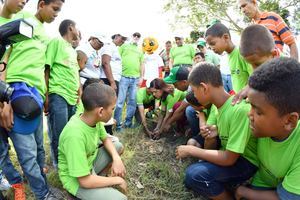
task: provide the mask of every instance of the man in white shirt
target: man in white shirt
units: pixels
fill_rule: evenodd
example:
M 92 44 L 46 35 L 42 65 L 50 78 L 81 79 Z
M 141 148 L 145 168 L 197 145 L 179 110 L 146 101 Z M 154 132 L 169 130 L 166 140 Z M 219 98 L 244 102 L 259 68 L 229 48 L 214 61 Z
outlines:
M 106 42 L 107 44 L 107 40 L 104 35 L 96 34 L 92 34 L 89 39 L 86 43 L 78 47 L 77 49 L 82 51 L 87 55 L 88 59 L 84 69 L 80 72 L 80 81 L 83 85 L 85 81 L 90 78 L 95 78 L 100 79 L 101 71 L 100 72 L 101 60 L 101 56 L 99 52 L 99 50 L 103 47 Z
M 100 78 L 102 79 L 105 84 L 110 85 L 116 92 L 118 95 L 118 85 L 121 78 L 122 70 L 122 61 L 121 57 L 119 53 L 118 46 L 121 46 L 127 39 L 127 37 L 125 37 L 120 34 L 116 34 L 112 36 L 112 42 L 105 44 L 100 53 L 101 55 L 102 65 L 101 70 L 101 74 Z

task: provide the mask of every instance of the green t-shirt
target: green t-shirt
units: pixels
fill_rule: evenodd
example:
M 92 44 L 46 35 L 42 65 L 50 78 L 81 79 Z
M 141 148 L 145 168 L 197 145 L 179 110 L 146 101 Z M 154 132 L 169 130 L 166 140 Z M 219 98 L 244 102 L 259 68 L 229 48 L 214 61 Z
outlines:
M 172 109 L 175 104 L 176 103 L 181 101 L 184 100 L 187 93 L 185 90 L 185 92 L 175 89 L 173 94 L 169 94 L 167 97 L 164 101 L 163 100 L 161 104 L 162 106 L 162 110 L 168 111 L 169 112 L 173 112 L 173 110 Z
M 76 111 L 75 115 L 79 115 L 78 116 L 84 112 L 84 109 L 83 104 L 81 99 L 78 104 L 76 106 Z
M 251 74 L 252 74 L 253 70 L 251 65 L 245 61 L 243 57 L 242 57 L 238 48 L 236 46 L 233 51 L 229 54 L 228 55 L 229 65 L 231 73 L 231 77 L 232 81 L 233 89 L 236 93 L 238 92 L 245 87 L 248 83 L 248 79 Z
M 32 87 L 35 86 L 43 98 L 45 97 L 46 87 L 44 75 L 46 57 L 45 56 L 46 51 L 49 40 L 42 23 L 32 14 L 23 12 L 19 12 L 15 18 L 22 18 L 29 22 L 34 27 L 33 34 L 33 38 L 14 44 L 7 65 L 6 80 L 8 83 L 17 82 L 24 82 Z
M 170 57 L 173 61 L 173 66 L 181 64 L 193 64 L 193 59 L 196 52 L 192 45 L 190 45 L 186 44 L 179 47 L 178 46 L 174 47 L 171 48 L 170 53 Z
M 126 77 L 136 77 L 134 78 L 140 77 L 140 67 L 144 59 L 144 56 L 142 51 L 141 51 L 137 45 L 133 44 L 129 43 L 131 44 L 123 44 L 119 49 L 120 55 L 122 59 L 122 75 Z
M 217 120 L 218 110 L 216 106 L 215 105 L 211 105 L 211 107 L 207 109 L 204 109 L 203 111 L 207 120 L 206 119 L 206 124 L 209 125 L 215 125 L 217 124 Z
M 258 157 L 260 163 L 259 168 L 253 179 L 252 184 L 256 186 L 271 188 L 276 188 L 278 184 L 282 182 L 283 188 L 289 192 L 295 194 L 300 195 L 300 130 L 300 121 L 297 126 L 292 133 L 286 140 L 282 141 L 275 141 L 269 137 L 263 138 L 258 139 L 257 151 Z
M 136 95 L 136 99 L 137 105 L 141 105 L 150 103 L 153 99 L 154 101 L 154 96 L 151 94 L 147 94 L 147 92 L 146 87 L 142 87 L 144 88 L 139 88 Z
M 220 64 L 220 59 L 217 54 L 216 54 L 212 51 L 211 50 L 207 50 L 206 54 L 205 55 L 205 62 L 211 63 L 212 64 L 216 66 L 219 66 Z
M 0 25 L 6 24 L 7 23 L 11 21 L 12 19 L 5 18 L 0 16 Z
M 107 134 L 104 127 L 102 123 L 98 123 L 96 127 L 91 127 L 86 124 L 82 121 L 78 115 L 74 115 L 67 124 L 63 130 L 60 136 L 58 150 L 58 170 L 60 179 L 65 189 L 75 196 L 79 187 L 79 183 L 77 178 L 91 174 L 91 171 L 93 167 L 93 163 L 97 155 L 99 142 L 107 138 Z
M 62 38 L 56 38 L 51 40 L 48 46 L 46 53 L 46 65 L 50 65 L 49 89 L 49 94 L 55 93 L 61 96 L 66 100 L 69 105 L 75 105 L 77 101 L 78 97 L 79 79 L 79 68 L 77 60 L 77 55 L 76 51 L 72 47 L 72 45 Z
M 232 99 L 234 97 L 230 97 L 218 110 L 217 123 L 219 137 L 221 141 L 221 150 L 228 150 L 240 154 L 254 165 L 258 166 L 257 153 L 257 140 L 251 133 L 249 122 L 248 114 L 250 110 L 251 106 L 247 102 L 243 101 L 235 106 L 231 105 Z

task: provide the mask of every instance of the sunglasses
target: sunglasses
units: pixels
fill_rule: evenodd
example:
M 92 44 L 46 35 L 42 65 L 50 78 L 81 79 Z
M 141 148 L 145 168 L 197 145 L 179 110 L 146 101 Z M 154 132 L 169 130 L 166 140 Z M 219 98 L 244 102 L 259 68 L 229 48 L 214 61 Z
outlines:
M 133 37 L 137 37 L 140 38 L 141 36 L 142 35 L 134 34 Z

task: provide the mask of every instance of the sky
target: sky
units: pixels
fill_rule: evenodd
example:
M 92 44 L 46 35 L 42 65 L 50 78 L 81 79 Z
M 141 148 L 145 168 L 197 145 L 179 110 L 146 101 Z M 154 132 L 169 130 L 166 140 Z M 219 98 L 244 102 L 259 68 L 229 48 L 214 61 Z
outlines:
M 120 33 L 126 36 L 130 36 L 135 32 L 140 32 L 143 37 L 152 36 L 158 39 L 161 44 L 168 40 L 173 38 L 173 33 L 169 24 L 170 21 L 167 16 L 163 11 L 163 0 L 86 0 L 82 1 L 76 0 L 66 0 L 60 13 L 54 22 L 45 26 L 51 36 L 58 36 L 58 27 L 61 21 L 65 19 L 71 19 L 76 22 L 83 35 L 83 38 L 88 38 L 90 34 L 96 32 L 107 36 L 108 37 L 116 33 Z M 38 0 L 30 0 L 24 9 L 35 12 L 37 3 Z M 188 36 L 190 30 L 181 31 L 184 36 Z

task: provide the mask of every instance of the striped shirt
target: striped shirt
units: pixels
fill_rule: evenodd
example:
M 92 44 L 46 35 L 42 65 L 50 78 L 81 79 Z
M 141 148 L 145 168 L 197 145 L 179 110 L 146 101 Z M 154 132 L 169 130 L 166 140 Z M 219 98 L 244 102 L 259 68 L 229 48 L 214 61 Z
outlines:
M 294 43 L 295 43 L 295 39 L 292 33 L 287 25 L 281 17 L 277 14 L 273 12 L 262 12 L 260 17 L 258 20 L 254 20 L 254 23 L 258 24 L 263 25 L 269 29 L 272 34 L 275 41 L 276 47 L 280 49 L 282 52 L 283 48 L 284 43 L 285 44 L 290 45 Z

